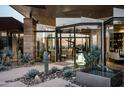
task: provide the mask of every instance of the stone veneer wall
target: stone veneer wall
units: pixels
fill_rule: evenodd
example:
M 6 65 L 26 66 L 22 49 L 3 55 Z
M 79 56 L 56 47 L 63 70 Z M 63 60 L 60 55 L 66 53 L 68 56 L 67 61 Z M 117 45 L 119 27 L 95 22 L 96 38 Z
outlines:
M 30 53 L 34 59 L 35 55 L 35 49 L 36 45 L 35 47 L 36 41 L 36 36 L 34 31 L 36 30 L 36 24 L 32 18 L 24 18 L 24 48 L 23 52 L 26 53 Z
M 13 61 L 17 61 L 17 55 L 18 49 L 17 51 L 18 42 L 17 37 L 14 37 L 13 35 L 12 40 L 12 47 L 13 57 Z

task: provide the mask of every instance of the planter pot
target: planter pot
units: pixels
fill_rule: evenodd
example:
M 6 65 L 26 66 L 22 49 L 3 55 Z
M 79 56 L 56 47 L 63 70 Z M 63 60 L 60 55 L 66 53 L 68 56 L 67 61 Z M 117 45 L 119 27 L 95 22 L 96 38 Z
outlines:
M 76 82 L 81 84 L 82 85 L 92 87 L 111 87 L 112 86 L 113 87 L 122 85 L 123 81 L 123 72 L 121 71 L 117 73 L 103 72 L 96 71 L 96 72 L 92 70 L 88 72 L 84 72 L 78 71 L 76 73 Z M 99 73 L 96 73 L 97 72 Z

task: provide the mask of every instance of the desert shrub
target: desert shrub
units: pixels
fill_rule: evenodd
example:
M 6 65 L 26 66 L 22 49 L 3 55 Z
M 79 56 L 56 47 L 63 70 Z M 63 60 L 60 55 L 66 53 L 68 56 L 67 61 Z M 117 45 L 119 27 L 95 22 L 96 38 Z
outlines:
M 53 74 L 57 72 L 58 71 L 60 71 L 60 69 L 56 67 L 52 67 L 54 68 L 51 68 L 50 72 Z
M 11 66 L 12 65 L 11 62 L 6 62 L 2 64 L 5 66 Z
M 31 59 L 31 55 L 27 53 L 24 53 L 22 57 L 20 62 L 23 63 L 21 64 L 28 63 Z
M 6 67 L 4 65 L 0 64 L 0 71 L 5 71 L 6 69 Z
M 72 69 L 67 69 L 66 71 L 65 69 L 63 73 L 64 77 L 69 78 L 73 76 L 74 74 L 74 73 Z
M 35 60 L 32 60 L 28 62 L 32 65 L 35 64 Z
M 96 48 L 93 48 L 91 52 L 87 53 L 89 54 L 84 53 L 85 61 L 87 66 L 92 65 L 92 66 L 97 65 L 100 57 L 100 50 Z
M 62 71 L 67 70 L 72 68 L 68 66 L 64 66 L 66 67 L 62 67 L 64 68 L 61 70 L 64 70 Z
M 26 76 L 30 77 L 28 78 L 33 78 L 40 73 L 37 69 L 31 69 L 27 74 Z

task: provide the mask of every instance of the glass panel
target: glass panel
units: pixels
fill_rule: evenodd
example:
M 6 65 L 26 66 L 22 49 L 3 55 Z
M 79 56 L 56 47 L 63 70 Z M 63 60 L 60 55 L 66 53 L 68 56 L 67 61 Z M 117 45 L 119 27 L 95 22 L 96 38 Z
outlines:
M 124 22 L 120 20 L 121 21 L 117 20 L 115 20 L 111 22 L 111 25 L 109 24 L 106 25 L 106 62 L 108 67 L 115 70 L 121 70 L 122 66 L 122 62 L 124 61 Z
M 42 59 L 43 58 L 42 55 L 43 57 L 43 52 L 46 50 L 50 52 L 50 57 L 51 55 L 50 60 L 51 62 L 55 62 L 55 33 L 53 32 L 38 32 L 40 33 L 36 32 L 36 55 L 37 57 Z
M 2 36 L 7 36 L 7 33 L 6 32 L 2 32 L 1 35 Z
M 75 31 L 75 36 L 74 33 L 74 27 L 70 27 L 61 29 L 61 33 L 58 33 L 59 41 L 59 46 L 61 46 L 60 49 L 59 49 L 62 60 L 62 61 L 66 61 L 69 60 L 68 62 L 72 62 L 74 65 L 74 60 L 76 60 L 76 62 L 79 66 L 83 65 L 87 65 L 85 64 L 92 62 L 90 63 L 101 64 L 101 27 L 96 25 L 94 26 L 76 26 Z M 75 53 L 77 53 L 76 54 L 76 58 L 74 57 L 74 53 Z M 76 48 L 75 52 L 74 52 L 75 51 L 73 50 Z M 76 41 L 74 42 L 74 38 Z M 75 48 L 74 47 L 74 44 L 75 44 Z M 70 61 L 71 58 L 72 61 Z M 91 60 L 88 60 L 89 59 Z
M 91 63 L 92 63 L 99 64 L 97 63 L 101 64 L 101 29 L 100 27 L 95 25 L 96 26 L 88 26 L 84 25 L 86 26 L 77 26 L 76 29 L 76 60 L 77 64 L 81 66 L 84 65 Z
M 61 29 L 61 39 L 59 34 L 59 41 L 61 48 L 60 50 L 61 52 L 60 56 L 61 54 L 61 60 L 64 61 L 68 61 L 68 63 L 73 63 L 71 64 L 75 63 L 73 61 L 74 51 L 73 47 L 74 49 L 74 27 L 71 27 L 67 28 Z
M 12 56 L 12 37 L 8 31 L 8 35 L 7 36 L 7 32 L 1 32 L 0 35 L 0 57 L 3 57 L 3 55 L 6 56 Z M 9 51 L 9 52 L 8 53 L 8 51 Z

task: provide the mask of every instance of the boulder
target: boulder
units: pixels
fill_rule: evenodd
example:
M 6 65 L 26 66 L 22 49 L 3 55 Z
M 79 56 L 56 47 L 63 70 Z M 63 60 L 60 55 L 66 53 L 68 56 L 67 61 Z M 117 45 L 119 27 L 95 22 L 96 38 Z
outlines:
M 41 81 L 40 77 L 37 75 L 36 75 L 34 79 L 35 81 L 35 83 L 40 83 Z

